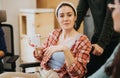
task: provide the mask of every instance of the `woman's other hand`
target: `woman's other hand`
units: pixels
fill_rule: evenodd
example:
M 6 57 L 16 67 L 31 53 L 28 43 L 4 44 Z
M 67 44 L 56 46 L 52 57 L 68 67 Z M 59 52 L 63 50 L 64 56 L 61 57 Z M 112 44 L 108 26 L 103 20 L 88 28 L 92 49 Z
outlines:
M 63 51 L 63 46 L 62 45 L 59 45 L 55 46 L 51 46 L 45 49 L 45 54 L 43 54 L 49 57 L 51 57 L 51 55 L 55 52 Z

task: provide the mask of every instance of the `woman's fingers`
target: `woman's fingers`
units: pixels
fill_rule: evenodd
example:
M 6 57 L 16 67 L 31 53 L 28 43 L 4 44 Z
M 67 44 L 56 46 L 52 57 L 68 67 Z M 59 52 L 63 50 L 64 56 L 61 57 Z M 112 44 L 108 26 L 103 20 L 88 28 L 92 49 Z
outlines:
M 41 48 L 35 48 L 35 56 L 40 56 Z
M 119 0 L 115 0 L 114 3 L 116 4 L 108 4 L 108 7 L 111 9 L 120 8 L 120 4 Z
M 119 0 L 114 0 L 114 3 L 120 5 L 120 4 Z
M 53 50 L 50 46 L 49 48 L 47 48 L 44 55 L 50 57 L 51 57 L 52 53 L 53 55 Z

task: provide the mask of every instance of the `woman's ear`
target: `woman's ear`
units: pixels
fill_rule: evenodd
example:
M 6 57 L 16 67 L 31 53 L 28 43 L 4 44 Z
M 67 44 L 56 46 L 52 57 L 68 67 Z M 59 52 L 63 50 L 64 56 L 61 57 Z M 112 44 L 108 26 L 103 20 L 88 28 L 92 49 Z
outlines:
M 75 23 L 77 19 L 77 16 L 75 16 Z

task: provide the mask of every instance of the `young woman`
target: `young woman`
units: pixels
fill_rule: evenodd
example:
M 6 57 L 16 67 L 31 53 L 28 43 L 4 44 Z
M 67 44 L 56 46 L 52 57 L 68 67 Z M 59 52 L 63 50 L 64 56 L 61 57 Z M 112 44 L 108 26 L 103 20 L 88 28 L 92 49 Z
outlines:
M 87 71 L 86 66 L 90 59 L 90 55 L 89 54 L 91 50 L 91 44 L 87 37 L 84 35 L 78 32 L 74 29 L 75 22 L 77 17 L 77 15 L 75 7 L 71 3 L 67 2 L 62 2 L 57 6 L 56 11 L 56 13 L 55 13 L 59 24 L 61 28 L 59 29 L 54 30 L 48 37 L 47 39 L 41 48 L 36 48 L 35 52 L 34 50 L 34 55 L 36 59 L 38 59 L 41 63 L 41 69 L 42 67 L 41 73 L 43 69 L 44 70 L 48 70 L 49 71 L 54 70 L 56 73 L 58 77 L 63 78 L 74 78 L 72 77 L 80 78 L 84 76 Z M 41 75 L 44 77 L 48 76 L 47 75 L 42 73 Z M 52 76 L 55 77 L 55 76 L 56 75 Z M 49 73 L 48 75 L 50 75 Z

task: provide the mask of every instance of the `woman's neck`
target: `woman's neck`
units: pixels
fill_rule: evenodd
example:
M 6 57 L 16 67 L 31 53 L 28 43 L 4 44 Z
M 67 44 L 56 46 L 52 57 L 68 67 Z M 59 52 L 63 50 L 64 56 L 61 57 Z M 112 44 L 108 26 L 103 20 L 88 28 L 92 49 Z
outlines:
M 63 30 L 61 34 L 61 37 L 64 39 L 71 38 L 75 36 L 75 35 L 79 33 L 73 29 L 70 30 Z

